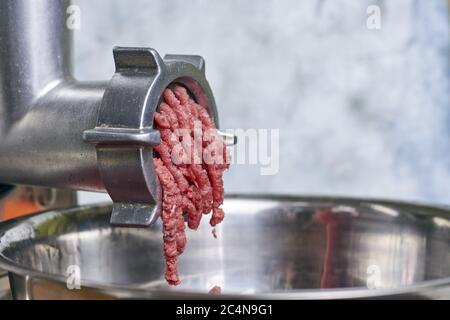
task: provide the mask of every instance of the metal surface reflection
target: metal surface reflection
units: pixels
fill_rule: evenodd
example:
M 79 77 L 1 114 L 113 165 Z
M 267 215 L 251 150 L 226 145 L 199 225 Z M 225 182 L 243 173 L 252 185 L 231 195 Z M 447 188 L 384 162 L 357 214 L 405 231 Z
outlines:
M 15 298 L 75 298 L 146 297 L 150 298 L 169 297 L 210 297 L 206 294 L 215 284 L 222 288 L 222 297 L 239 296 L 263 297 L 308 298 L 408 297 L 450 298 L 450 211 L 434 207 L 372 200 L 260 196 L 230 196 L 225 201 L 226 220 L 217 229 L 218 239 L 214 239 L 207 221 L 195 232 L 188 231 L 188 245 L 180 260 L 181 286 L 169 287 L 164 280 L 161 225 L 141 229 L 114 227 L 109 224 L 110 205 L 83 207 L 60 211 L 52 211 L 0 225 L 0 267 L 9 271 Z M 66 283 L 70 266 L 78 266 L 81 276 L 81 290 L 68 290 Z

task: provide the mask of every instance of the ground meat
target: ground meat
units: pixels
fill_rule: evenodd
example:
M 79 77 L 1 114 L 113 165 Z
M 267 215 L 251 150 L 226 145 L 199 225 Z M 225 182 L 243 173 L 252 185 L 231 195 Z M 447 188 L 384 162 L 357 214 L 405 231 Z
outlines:
M 165 89 L 163 95 L 164 99 L 154 117 L 155 127 L 161 131 L 161 144 L 154 147 L 155 155 L 153 160 L 162 190 L 162 209 L 164 252 L 166 263 L 165 279 L 171 285 L 176 285 L 180 283 L 177 266 L 178 257 L 183 251 L 186 245 L 185 226 L 185 215 L 188 227 L 194 230 L 198 228 L 203 214 L 211 213 L 210 224 L 214 227 L 224 219 L 224 211 L 220 208 L 224 198 L 224 192 L 222 176 L 224 171 L 229 168 L 230 158 L 225 145 L 206 109 L 191 99 L 184 87 L 177 86 L 172 89 Z
M 221 294 L 221 287 L 219 286 L 215 286 L 213 287 L 212 287 L 208 293 L 211 294 Z

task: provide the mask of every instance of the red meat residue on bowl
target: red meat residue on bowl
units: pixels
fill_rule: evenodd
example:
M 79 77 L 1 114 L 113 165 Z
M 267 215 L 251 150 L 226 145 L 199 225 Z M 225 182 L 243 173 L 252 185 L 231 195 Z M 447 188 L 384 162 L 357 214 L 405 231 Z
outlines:
M 215 287 L 214 285 L 214 287 L 210 289 L 209 294 L 221 294 L 221 287 L 216 285 Z

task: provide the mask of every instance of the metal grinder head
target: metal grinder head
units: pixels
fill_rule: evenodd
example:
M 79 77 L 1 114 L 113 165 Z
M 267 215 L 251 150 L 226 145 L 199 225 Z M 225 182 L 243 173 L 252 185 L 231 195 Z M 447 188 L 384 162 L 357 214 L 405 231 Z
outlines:
M 111 224 L 126 226 L 149 226 L 161 215 L 161 191 L 153 163 L 153 146 L 160 144 L 160 135 L 158 130 L 154 129 L 153 120 L 161 99 L 163 92 L 168 86 L 176 84 L 184 86 L 197 103 L 205 107 L 218 128 L 219 124 L 215 101 L 205 75 L 205 64 L 202 57 L 193 55 L 167 55 L 162 58 L 153 48 L 142 48 L 116 47 L 113 51 L 116 71 L 104 94 L 95 128 L 83 132 L 84 141 L 95 145 L 99 170 L 106 189 L 113 201 Z M 227 144 L 235 144 L 234 135 L 224 135 L 224 139 Z

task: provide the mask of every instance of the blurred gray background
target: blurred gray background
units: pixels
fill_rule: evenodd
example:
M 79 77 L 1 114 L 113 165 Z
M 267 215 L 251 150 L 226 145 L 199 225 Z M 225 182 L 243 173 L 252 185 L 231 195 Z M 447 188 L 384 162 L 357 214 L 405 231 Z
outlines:
M 225 174 L 226 192 L 257 192 L 362 196 L 415 200 L 450 204 L 450 112 L 449 13 L 447 0 L 343 0 L 339 1 L 323 0 L 141 0 L 74 0 L 81 10 L 81 29 L 75 32 L 75 76 L 81 80 L 109 79 L 113 72 L 112 46 L 152 46 L 161 53 L 201 54 L 206 60 L 206 72 L 217 101 L 222 128 L 280 128 L 280 170 L 276 176 L 261 176 L 258 165 L 236 165 Z M 368 5 L 378 5 L 381 10 L 381 30 L 369 30 L 366 26 Z M 83 192 L 79 194 L 81 203 L 103 200 L 108 196 Z

